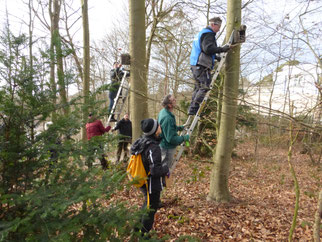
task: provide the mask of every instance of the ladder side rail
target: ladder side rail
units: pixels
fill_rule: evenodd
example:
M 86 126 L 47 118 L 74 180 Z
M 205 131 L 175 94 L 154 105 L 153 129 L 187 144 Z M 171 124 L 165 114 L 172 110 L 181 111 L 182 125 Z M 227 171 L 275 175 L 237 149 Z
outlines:
M 210 89 L 206 94 L 193 120 L 189 129 L 185 129 L 181 134 L 182 135 L 187 134 L 191 135 L 191 134 L 196 126 L 200 118 L 200 115 L 209 97 L 210 93 L 217 78 L 225 62 L 226 56 L 227 56 L 227 52 L 226 52 L 221 55 L 221 59 L 218 65 L 212 78 L 211 84 L 210 85 Z M 180 159 L 185 147 L 185 142 L 183 142 L 180 146 L 179 150 L 177 154 L 173 164 L 170 170 L 171 174 L 175 168 L 179 160 Z M 231 34 L 231 35 L 227 44 L 230 46 L 232 46 L 234 35 L 234 34 L 235 29 Z M 190 124 L 190 120 L 192 116 L 189 115 L 188 119 L 185 125 L 189 125 Z
M 109 125 L 111 118 L 115 111 L 119 98 L 121 91 L 123 87 L 123 85 L 125 81 L 127 73 L 127 71 L 124 71 L 124 76 L 123 74 L 122 80 L 117 93 L 116 97 L 115 97 L 113 106 L 108 118 L 107 125 Z
M 180 136 L 185 135 L 187 132 L 187 128 L 186 127 L 188 127 L 190 125 L 191 121 L 191 120 L 193 116 L 189 115 L 187 120 L 185 124 L 183 125 L 185 128 L 181 131 Z
M 121 101 L 120 107 L 119 109 L 119 113 L 117 115 L 117 120 L 120 120 L 120 116 L 124 107 L 125 104 L 128 96 L 129 88 L 127 87 L 123 87 L 123 91 Z
M 121 119 L 120 116 L 122 112 L 127 99 L 129 93 L 130 85 L 128 82 L 124 82 L 122 86 L 122 97 L 120 98 L 121 100 L 121 104 L 119 110 L 119 112 L 117 114 L 117 120 L 120 120 Z
M 191 135 L 191 134 L 193 131 L 200 118 L 201 111 L 202 111 L 207 101 L 210 94 L 210 91 L 209 91 L 208 91 L 205 96 L 197 112 L 189 129 L 185 130 L 185 132 L 182 132 L 182 135 L 187 134 Z M 211 82 L 210 86 L 210 90 L 213 88 L 213 85 L 220 72 L 220 71 L 223 66 L 224 61 L 225 63 L 226 54 L 228 53 L 224 53 L 220 62 L 216 70 Z M 180 148 L 178 152 L 172 167 L 171 167 L 170 171 L 171 173 L 174 169 L 182 154 L 185 147 L 184 141 L 180 146 Z M 185 123 L 189 124 L 191 122 L 188 122 L 190 118 L 193 116 L 189 116 L 188 119 L 188 121 Z
M 178 151 L 175 159 L 171 168 L 170 167 L 170 172 L 172 172 L 175 168 L 185 148 L 185 142 L 183 142 L 183 144 L 182 142 Z M 196 115 L 193 120 L 189 129 L 185 130 L 186 131 L 185 134 L 191 135 L 191 134 L 195 127 L 198 122 L 198 121 L 200 117 Z

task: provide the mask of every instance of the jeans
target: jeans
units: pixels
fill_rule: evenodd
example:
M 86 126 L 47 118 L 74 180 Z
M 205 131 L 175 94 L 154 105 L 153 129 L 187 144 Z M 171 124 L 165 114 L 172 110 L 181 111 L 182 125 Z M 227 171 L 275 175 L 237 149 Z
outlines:
M 162 163 L 166 163 L 168 166 L 170 170 L 173 165 L 174 160 L 174 156 L 176 152 L 176 148 L 170 149 L 165 149 L 161 147 L 159 148 L 161 148 L 162 162 Z
M 114 104 L 114 100 L 117 94 L 117 91 L 110 91 L 109 94 L 109 103 L 108 112 L 109 114 L 112 110 Z

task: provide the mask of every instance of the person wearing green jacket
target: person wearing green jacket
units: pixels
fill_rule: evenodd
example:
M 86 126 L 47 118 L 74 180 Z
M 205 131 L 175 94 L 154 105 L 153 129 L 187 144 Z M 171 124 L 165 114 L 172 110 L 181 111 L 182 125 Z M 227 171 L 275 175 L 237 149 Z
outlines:
M 158 123 L 161 125 L 162 131 L 161 137 L 162 139 L 160 144 L 162 157 L 162 163 L 166 163 L 171 170 L 173 163 L 173 159 L 176 151 L 176 147 L 182 143 L 189 140 L 189 135 L 185 135 L 181 136 L 178 135 L 178 131 L 182 131 L 184 128 L 184 126 L 177 126 L 175 117 L 173 111 L 176 105 L 176 100 L 174 96 L 169 94 L 170 95 L 165 96 L 162 102 L 163 109 L 159 112 L 158 119 Z

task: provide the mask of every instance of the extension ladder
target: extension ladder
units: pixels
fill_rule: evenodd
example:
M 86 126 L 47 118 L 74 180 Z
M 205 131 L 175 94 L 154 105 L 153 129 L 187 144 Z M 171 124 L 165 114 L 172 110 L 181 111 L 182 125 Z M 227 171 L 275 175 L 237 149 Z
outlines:
M 185 128 L 182 132 L 181 135 L 187 135 L 185 134 L 191 135 L 191 134 L 196 126 L 200 118 L 201 113 L 209 97 L 210 93 L 210 91 L 208 91 L 205 96 L 203 100 L 200 104 L 199 108 L 196 114 L 197 115 L 189 115 L 187 120 L 184 126 L 189 128 Z M 232 46 L 236 44 L 242 43 L 245 42 L 245 35 L 246 27 L 245 25 L 241 25 L 240 30 L 235 30 L 232 32 L 228 42 L 227 45 Z M 226 58 L 228 52 L 226 52 L 221 54 L 221 59 L 219 63 L 212 78 L 212 80 L 210 86 L 210 90 L 212 90 L 214 84 L 220 72 L 220 71 L 224 65 Z M 171 168 L 170 169 L 171 174 L 172 172 L 175 168 L 183 152 L 185 147 L 185 142 L 183 142 L 180 146 L 175 159 Z
M 129 91 L 130 86 L 127 80 L 127 79 L 129 72 L 128 70 L 123 70 L 123 74 L 124 73 L 119 87 L 117 93 L 116 97 L 115 97 L 113 106 L 107 120 L 107 126 L 108 126 L 110 122 L 113 115 L 114 115 L 114 118 L 118 121 L 120 120 L 120 116 L 125 104 Z

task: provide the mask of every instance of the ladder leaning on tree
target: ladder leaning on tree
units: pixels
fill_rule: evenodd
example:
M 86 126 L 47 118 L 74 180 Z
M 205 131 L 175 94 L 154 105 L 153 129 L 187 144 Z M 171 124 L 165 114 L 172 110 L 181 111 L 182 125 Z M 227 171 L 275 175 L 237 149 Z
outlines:
M 200 118 L 200 115 L 209 97 L 210 93 L 210 91 L 208 91 L 205 96 L 203 100 L 200 104 L 199 108 L 196 114 L 197 115 L 189 115 L 187 120 L 184 126 L 189 128 L 184 129 L 181 135 L 187 135 L 185 134 L 191 135 L 191 134 L 196 126 Z M 227 45 L 232 46 L 238 44 L 244 43 L 246 39 L 246 27 L 245 25 L 241 25 L 239 30 L 235 30 L 232 32 L 228 42 Z M 212 89 L 215 82 L 220 72 L 220 71 L 224 65 L 227 54 L 227 52 L 221 54 L 221 59 L 214 73 L 210 86 L 210 90 Z M 183 152 L 185 147 L 185 143 L 182 143 L 178 151 L 172 167 L 170 168 L 170 172 L 173 172 Z
M 120 119 L 120 116 L 122 112 L 129 93 L 130 86 L 128 81 L 127 78 L 128 78 L 130 74 L 129 70 L 125 69 L 122 69 L 123 75 L 120 85 L 118 89 L 116 97 L 115 97 L 113 106 L 109 114 L 107 122 L 108 126 L 111 121 L 112 117 L 115 116 L 117 121 L 121 120 Z M 122 54 L 121 57 L 121 62 L 122 66 L 125 65 L 130 65 L 130 55 L 128 54 Z

